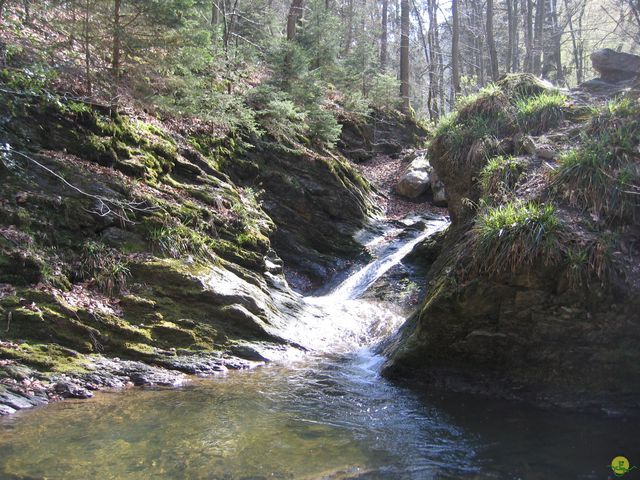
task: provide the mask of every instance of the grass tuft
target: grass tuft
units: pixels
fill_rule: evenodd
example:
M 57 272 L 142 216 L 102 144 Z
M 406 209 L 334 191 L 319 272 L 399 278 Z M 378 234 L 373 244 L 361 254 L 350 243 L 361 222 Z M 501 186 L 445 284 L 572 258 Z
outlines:
M 517 122 L 523 132 L 537 135 L 554 128 L 558 126 L 563 119 L 565 114 L 565 108 L 567 104 L 567 97 L 559 92 L 550 91 L 546 91 L 534 96 L 517 98 L 515 105 L 517 113 Z
M 525 168 L 525 164 L 523 161 L 511 156 L 498 156 L 490 158 L 480 174 L 480 183 L 484 194 L 494 197 L 505 197 L 516 184 Z
M 544 257 L 548 263 L 560 258 L 561 250 L 559 243 L 561 228 L 560 222 L 552 205 L 546 204 L 510 202 L 497 207 L 487 209 L 479 214 L 472 230 L 471 245 L 474 250 L 474 265 L 480 272 L 495 274 L 509 271 L 513 272 L 525 265 L 531 265 L 538 259 Z
M 120 293 L 126 286 L 127 280 L 130 275 L 128 264 L 121 254 L 115 250 L 108 247 L 102 243 L 93 241 L 86 241 L 82 247 L 82 254 L 79 271 L 80 277 L 89 280 L 93 280 L 98 289 L 107 295 L 112 296 Z
M 637 148 L 640 143 L 640 106 L 629 99 L 610 103 L 607 107 L 595 113 L 587 130 L 577 148 L 562 155 L 557 169 L 552 175 L 552 185 L 557 194 L 564 196 L 573 204 L 589 210 L 595 217 L 610 223 L 615 221 L 632 222 L 637 218 L 640 205 L 640 153 Z

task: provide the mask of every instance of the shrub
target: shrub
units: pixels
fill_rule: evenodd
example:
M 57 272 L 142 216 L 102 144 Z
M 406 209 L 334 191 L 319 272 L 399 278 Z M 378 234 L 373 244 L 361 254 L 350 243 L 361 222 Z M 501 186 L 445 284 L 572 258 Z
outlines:
M 374 77 L 368 97 L 371 104 L 373 106 L 380 109 L 395 109 L 399 107 L 401 99 L 399 98 L 398 94 L 400 87 L 400 83 L 395 75 L 383 74 L 379 74 Z
M 292 101 L 287 99 L 274 99 L 269 101 L 265 107 L 257 112 L 257 118 L 262 128 L 275 140 L 279 142 L 294 144 L 300 142 L 304 135 L 307 129 L 306 118 L 306 114 L 300 111 Z
M 312 107 L 307 114 L 307 120 L 309 128 L 309 133 L 310 137 L 316 144 L 331 148 L 335 146 L 341 134 L 342 128 L 338 123 L 334 115 L 330 112 L 319 107 Z
M 537 259 L 544 257 L 547 262 L 559 260 L 561 253 L 559 238 L 561 227 L 553 206 L 549 204 L 525 203 L 510 202 L 497 207 L 487 209 L 479 214 L 472 230 L 471 239 L 474 256 L 474 265 L 479 271 L 493 273 L 516 271 L 520 266 L 533 264 Z

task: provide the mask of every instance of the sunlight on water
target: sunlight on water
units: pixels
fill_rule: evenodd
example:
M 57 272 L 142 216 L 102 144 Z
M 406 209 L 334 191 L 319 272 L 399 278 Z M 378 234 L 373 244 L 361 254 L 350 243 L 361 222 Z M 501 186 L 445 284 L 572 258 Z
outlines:
M 552 478 L 607 479 L 607 465 L 613 455 L 624 453 L 636 435 L 634 425 L 621 420 L 541 411 L 514 404 L 462 396 L 421 396 L 387 382 L 378 372 L 383 359 L 366 348 L 396 330 L 404 319 L 390 304 L 357 298 L 423 239 L 444 226 L 444 222 L 433 222 L 423 231 L 413 231 L 404 238 L 388 239 L 388 234 L 369 240 L 379 254 L 370 264 L 358 270 L 324 296 L 301 299 L 301 317 L 290 323 L 286 335 L 312 350 L 299 360 L 207 380 L 198 379 L 181 389 L 136 389 L 124 392 L 102 393 L 90 401 L 67 401 L 0 420 L 0 480 L 34 479 L 73 480 L 219 479 L 223 480 L 302 479 L 413 479 L 417 480 L 490 479 L 548 480 Z
M 367 242 L 368 247 L 380 249 L 378 257 L 363 267 L 359 268 L 325 295 L 303 298 L 303 314 L 285 328 L 285 336 L 312 350 L 330 352 L 344 352 L 353 351 L 377 343 L 397 330 L 404 321 L 404 313 L 388 303 L 359 299 L 377 280 L 406 257 L 416 245 L 435 233 L 445 228 L 449 224 L 444 220 L 428 221 L 424 229 L 412 232 L 407 237 L 392 238 L 403 232 L 399 229 L 389 230 Z

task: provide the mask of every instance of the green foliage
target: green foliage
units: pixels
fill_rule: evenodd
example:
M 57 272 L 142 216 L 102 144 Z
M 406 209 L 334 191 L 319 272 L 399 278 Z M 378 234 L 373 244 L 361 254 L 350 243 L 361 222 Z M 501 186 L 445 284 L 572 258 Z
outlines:
M 572 203 L 588 209 L 595 215 L 607 221 L 632 221 L 637 218 L 639 206 L 640 174 L 637 167 L 640 157 L 637 147 L 640 142 L 640 107 L 629 99 L 608 104 L 604 109 L 596 113 L 583 137 L 579 146 L 561 156 L 558 168 L 552 175 L 552 184 L 558 194 L 563 195 Z
M 539 134 L 549 130 L 558 126 L 564 116 L 564 112 L 567 102 L 566 96 L 554 91 L 546 91 L 534 96 L 524 97 L 518 98 L 515 103 L 517 114 L 517 120 L 522 131 L 533 134 Z
M 99 290 L 108 295 L 115 295 L 121 292 L 126 286 L 127 279 L 130 275 L 128 264 L 119 252 L 106 246 L 105 244 L 93 241 L 86 241 L 82 247 L 82 253 L 79 268 L 80 277 L 86 280 L 93 280 Z
M 395 75 L 383 74 L 377 74 L 373 79 L 372 85 L 369 93 L 368 98 L 372 106 L 381 109 L 395 109 L 399 108 L 401 101 L 398 95 L 400 87 L 400 83 Z
M 548 204 L 509 202 L 497 207 L 487 209 L 479 214 L 472 230 L 471 245 L 473 249 L 474 267 L 483 272 L 491 273 L 514 272 L 524 265 L 531 265 L 537 260 L 543 258 L 548 263 L 552 263 L 562 255 L 559 240 L 561 225 L 552 205 Z
M 278 142 L 293 144 L 299 143 L 303 138 L 307 130 L 306 117 L 306 113 L 301 111 L 293 102 L 286 93 L 264 87 L 257 90 L 253 95 L 251 100 L 256 111 L 256 117 L 261 127 L 274 139 Z
M 39 94 L 43 92 L 46 87 L 57 77 L 56 71 L 41 63 L 35 63 L 21 70 L 9 69 L 0 69 L 0 82 L 4 83 L 8 89 L 14 90 L 20 92 L 27 92 L 35 94 Z
M 311 139 L 318 145 L 331 148 L 335 146 L 339 138 L 342 128 L 338 123 L 334 115 L 321 107 L 317 106 L 309 110 L 307 116 L 307 120 L 309 127 L 309 134 Z
M 524 162 L 512 156 L 498 156 L 489 159 L 486 165 L 480 173 L 480 183 L 485 194 L 492 196 L 502 197 L 515 186 L 523 171 L 525 166 Z

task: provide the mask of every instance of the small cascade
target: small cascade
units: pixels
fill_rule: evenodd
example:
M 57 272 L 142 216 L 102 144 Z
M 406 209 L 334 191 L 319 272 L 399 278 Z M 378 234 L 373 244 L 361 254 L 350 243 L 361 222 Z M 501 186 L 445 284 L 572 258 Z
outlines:
M 422 229 L 413 227 L 401 230 L 394 226 L 390 226 L 366 244 L 376 246 L 375 258 L 369 263 L 353 272 L 325 295 L 304 297 L 304 313 L 294 322 L 287 326 L 286 336 L 301 345 L 314 351 L 329 353 L 344 353 L 357 350 L 377 343 L 396 331 L 404 321 L 404 315 L 387 302 L 361 298 L 373 284 L 408 255 L 416 245 L 446 227 L 448 223 L 445 219 L 421 221 Z
M 351 275 L 334 289 L 327 297 L 333 300 L 345 300 L 356 299 L 362 296 L 376 281 L 408 255 L 416 245 L 441 230 L 447 226 L 447 222 L 440 220 L 426 223 L 425 229 L 414 238 L 405 239 L 395 242 L 387 248 L 382 256 L 376 259 Z

